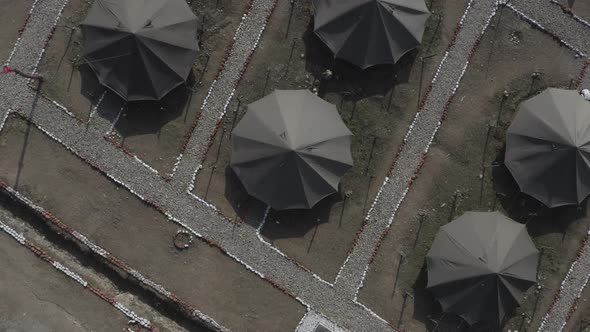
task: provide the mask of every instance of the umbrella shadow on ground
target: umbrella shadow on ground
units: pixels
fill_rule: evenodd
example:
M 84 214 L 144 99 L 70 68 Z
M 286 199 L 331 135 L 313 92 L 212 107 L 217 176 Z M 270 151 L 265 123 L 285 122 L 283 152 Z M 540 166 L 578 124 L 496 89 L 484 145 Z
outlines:
M 507 216 L 516 221 L 526 224 L 529 234 L 533 237 L 540 236 L 545 234 L 558 232 L 564 235 L 571 224 L 586 216 L 586 203 L 582 204 L 580 207 L 572 205 L 553 208 L 549 208 L 534 198 L 520 191 L 518 184 L 504 163 L 505 151 L 505 145 L 500 151 L 494 163 L 495 166 L 492 171 L 493 183 L 497 201 L 501 205 Z
M 177 87 L 170 92 L 159 101 L 136 101 L 128 102 L 123 115 L 115 125 L 117 132 L 124 138 L 139 135 L 158 133 L 163 126 L 179 117 L 185 112 L 187 105 L 190 101 L 193 91 L 190 87 L 194 84 L 195 76 L 191 71 L 186 83 Z
M 309 24 L 303 37 L 305 47 L 306 71 L 312 74 L 317 79 L 322 78 L 322 73 L 329 69 L 333 72 L 334 77 L 330 80 L 319 80 L 318 94 L 321 98 L 327 93 L 337 93 L 352 101 L 356 101 L 373 96 L 383 96 L 395 88 L 395 84 L 408 82 L 412 68 L 417 59 L 418 50 L 414 49 L 406 54 L 394 65 L 377 65 L 364 70 L 341 59 L 335 59 L 331 51 L 313 31 L 313 19 Z
M 263 232 L 266 237 L 272 240 L 284 238 L 302 237 L 317 226 L 324 223 L 328 222 L 333 205 L 343 200 L 340 195 L 336 193 L 324 199 L 316 204 L 312 209 L 306 210 L 302 209 L 278 211 L 270 210 L 265 227 Z M 227 216 L 234 219 L 239 218 L 252 227 L 258 227 L 267 207 L 265 203 L 248 194 L 245 188 L 231 167 L 228 165 L 225 169 L 225 180 L 224 197 L 234 210 L 235 216 Z M 252 216 L 259 216 L 259 219 L 253 219 Z
M 85 63 L 81 63 L 77 68 L 80 74 L 80 93 L 91 102 L 92 105 L 96 105 L 96 104 L 106 89 L 106 88 L 99 83 L 98 79 L 93 71 L 89 65 Z
M 414 310 L 413 319 L 423 322 L 426 327 L 426 331 L 437 332 L 494 332 L 501 331 L 503 327 L 497 328 L 477 324 L 470 326 L 460 317 L 452 313 L 444 313 L 440 305 L 428 290 L 426 290 L 427 282 L 427 267 L 425 262 L 413 286 L 414 306 Z
M 224 171 L 225 175 L 225 181 L 224 196 L 235 212 L 234 216 L 227 216 L 236 219 L 241 219 L 247 224 L 255 228 L 258 227 L 266 208 L 266 204 L 249 195 L 237 176 L 230 166 L 227 166 Z M 260 219 L 255 219 L 251 218 L 252 215 L 256 216 L 261 215 Z M 251 213 L 254 211 L 259 213 Z
M 315 232 L 319 225 L 330 222 L 330 214 L 335 204 L 342 201 L 342 197 L 337 193 L 323 199 L 319 202 L 311 209 L 298 209 L 278 211 L 271 210 L 265 226 L 262 233 L 266 237 L 272 241 L 277 239 L 303 237 L 310 232 Z M 331 222 L 338 222 L 336 219 Z

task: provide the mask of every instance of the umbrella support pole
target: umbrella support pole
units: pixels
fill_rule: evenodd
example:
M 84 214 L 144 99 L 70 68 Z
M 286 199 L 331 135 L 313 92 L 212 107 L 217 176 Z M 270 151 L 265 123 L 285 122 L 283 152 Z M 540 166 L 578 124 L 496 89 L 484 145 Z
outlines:
M 295 1 L 294 0 L 290 0 L 290 12 L 288 20 L 287 25 L 285 36 L 285 38 L 288 37 L 289 32 L 292 18 L 294 10 L 295 5 Z
M 345 208 L 346 204 L 347 197 L 348 196 L 344 195 L 342 207 L 340 215 L 338 228 L 341 228 L 342 224 L 342 221 Z
M 208 54 L 207 53 L 206 58 L 205 64 L 204 66 L 199 79 L 197 83 L 198 84 L 200 84 L 201 83 L 208 66 L 210 58 L 210 55 Z
M 318 228 L 320 221 L 319 219 L 318 219 L 314 228 L 314 233 L 313 231 L 312 237 L 309 244 L 307 249 L 307 253 L 309 253 L 312 246 L 314 240 L 317 233 Z
M 368 172 L 372 161 L 372 157 L 374 152 L 374 149 L 378 138 L 376 135 L 373 140 L 372 145 L 369 156 L 368 160 L 364 174 L 365 175 L 367 175 Z
M 235 127 L 237 120 L 238 114 L 240 111 L 241 102 L 240 98 L 237 98 L 237 104 L 234 115 L 233 122 L 232 120 L 231 132 L 233 132 L 233 130 Z
M 70 47 L 71 42 L 73 37 L 73 32 L 74 34 L 75 29 L 70 27 L 66 27 L 70 29 L 70 33 L 68 39 L 65 50 L 60 59 L 56 68 L 56 72 L 58 71 Z
M 261 97 L 265 96 L 268 83 L 270 74 L 270 69 L 268 69 L 267 72 L 265 80 L 265 82 Z
M 481 207 L 483 203 L 483 195 L 485 179 L 485 174 L 486 170 L 485 163 L 487 151 L 488 148 L 490 135 L 492 127 L 491 125 L 488 125 L 485 142 L 483 150 L 483 153 L 481 166 L 480 185 L 480 189 L 479 206 Z
M 451 222 L 454 216 L 455 211 L 458 198 L 459 194 L 460 196 L 459 192 L 455 192 L 454 195 L 453 202 L 451 207 L 450 214 L 448 220 L 448 222 Z
M 414 250 L 418 242 L 421 230 L 422 230 L 423 225 L 426 215 L 425 213 L 420 213 L 419 225 L 414 242 L 412 247 Z
M 403 253 L 399 252 L 398 251 L 399 257 L 398 265 L 397 265 L 395 278 L 393 284 L 391 296 L 392 300 L 393 299 L 395 295 L 397 289 L 398 279 L 402 264 L 405 258 L 405 256 Z
M 407 292 L 405 292 L 403 296 L 403 300 L 402 305 L 400 312 L 400 316 L 397 323 L 397 325 L 398 329 L 401 324 L 403 319 L 403 315 L 406 307 L 408 297 L 413 298 L 413 297 L 414 296 Z
M 393 86 L 390 92 L 388 103 L 387 109 L 387 113 L 389 113 L 392 102 L 394 90 Z M 418 99 L 420 99 L 419 97 Z

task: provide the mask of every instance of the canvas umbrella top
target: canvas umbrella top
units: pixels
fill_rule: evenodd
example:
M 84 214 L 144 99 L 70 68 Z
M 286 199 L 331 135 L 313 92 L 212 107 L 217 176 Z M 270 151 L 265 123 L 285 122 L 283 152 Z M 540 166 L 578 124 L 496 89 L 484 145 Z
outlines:
M 498 212 L 468 212 L 450 223 L 441 227 L 426 258 L 428 273 L 428 288 L 440 303 L 444 311 L 452 312 L 464 318 L 469 324 L 482 323 L 500 327 L 506 314 L 515 308 L 521 301 L 525 291 L 536 282 L 536 273 L 539 254 L 527 232 L 525 225 L 515 222 Z
M 342 121 L 334 105 L 323 100 L 307 90 L 277 90 L 248 106 L 248 111 L 234 129 L 232 135 L 232 147 L 231 166 L 250 195 L 254 196 L 277 210 L 311 208 L 320 200 L 337 191 L 340 178 L 352 165 L 352 158 L 350 150 L 351 133 Z
M 96 0 L 81 26 L 83 37 L 83 57 L 96 74 L 101 84 L 105 85 L 126 100 L 159 100 L 171 90 L 186 81 L 198 50 L 197 19 L 185 1 L 181 0 Z
M 590 103 L 575 91 L 550 88 L 520 104 L 519 110 L 507 132 L 506 152 L 505 163 L 519 185 L 521 190 L 550 207 L 581 203 L 590 193 Z
M 343 59 L 364 69 L 377 64 L 395 64 L 404 54 L 420 45 L 427 20 L 430 14 L 423 0 L 312 0 L 315 11 L 314 32 L 332 51 L 335 57 Z

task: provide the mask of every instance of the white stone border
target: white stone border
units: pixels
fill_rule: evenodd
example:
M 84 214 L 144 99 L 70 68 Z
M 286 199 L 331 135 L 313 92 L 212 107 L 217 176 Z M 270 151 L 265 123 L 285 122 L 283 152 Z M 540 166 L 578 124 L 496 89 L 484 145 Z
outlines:
M 524 19 L 541 30 L 545 32 L 554 37 L 569 48 L 575 51 L 579 56 L 583 57 L 587 57 L 588 55 L 582 51 L 572 45 L 566 41 L 556 36 L 546 28 L 540 23 L 535 20 L 516 8 L 516 7 L 509 3 L 508 2 L 505 6 L 509 8 Z
M 587 21 L 576 15 L 573 10 L 567 8 L 562 4 L 556 0 L 550 0 L 550 2 L 557 5 L 565 12 L 570 15 L 576 20 L 590 28 L 590 23 Z
M 2 230 L 13 238 L 20 244 L 26 247 L 38 256 L 40 256 L 50 264 L 57 270 L 61 272 L 68 277 L 81 285 L 86 289 L 89 289 L 89 283 L 80 276 L 72 271 L 67 267 L 47 254 L 40 248 L 29 240 L 25 238 L 23 234 L 19 233 L 9 226 L 4 223 L 0 219 L 0 229 Z M 97 287 L 92 287 L 91 291 L 98 296 L 116 308 L 131 320 L 152 331 L 157 331 L 157 328 L 148 320 L 138 315 L 132 310 L 121 303 L 116 301 L 102 292 Z
M 578 251 L 576 256 L 560 285 L 559 289 L 555 295 L 553 300 L 548 310 L 541 320 L 540 326 L 537 331 L 539 332 L 547 330 L 547 325 L 554 323 L 559 319 L 559 313 L 564 314 L 562 310 L 566 310 L 564 320 L 558 323 L 560 324 L 556 331 L 549 331 L 552 332 L 561 332 L 567 324 L 576 308 L 578 299 L 580 298 L 590 278 L 590 273 L 586 273 L 586 275 L 582 277 L 582 281 L 577 289 L 575 289 L 573 294 L 568 294 L 575 296 L 570 307 L 556 307 L 559 301 L 564 298 L 564 293 L 571 287 L 578 281 L 581 276 L 575 277 L 574 276 L 575 269 L 579 263 L 580 260 L 585 258 L 586 260 L 590 261 L 590 246 L 587 244 L 590 237 L 590 231 L 588 231 L 586 237 L 582 242 L 582 246 Z M 557 318 L 552 316 L 557 309 Z M 586 262 L 587 266 L 590 262 Z
M 70 228 L 63 227 L 63 224 L 47 211 L 43 208 L 35 204 L 29 199 L 12 188 L 7 186 L 0 186 L 0 190 L 3 189 L 15 199 L 32 209 L 53 225 L 72 236 L 76 240 L 88 248 L 94 253 L 103 258 L 123 271 L 131 275 L 141 283 L 156 291 L 160 295 L 173 302 L 177 302 L 178 297 L 166 288 L 141 274 L 140 272 L 132 268 L 111 254 L 105 249 L 94 243 L 85 236 L 77 231 Z M 213 319 L 196 309 L 190 308 L 192 314 L 222 332 L 229 332 L 229 330 L 218 323 Z
M 320 324 L 327 328 L 332 332 L 345 332 L 345 330 L 340 327 L 323 316 L 313 311 L 308 311 L 299 323 L 294 332 L 314 332 L 316 327 Z

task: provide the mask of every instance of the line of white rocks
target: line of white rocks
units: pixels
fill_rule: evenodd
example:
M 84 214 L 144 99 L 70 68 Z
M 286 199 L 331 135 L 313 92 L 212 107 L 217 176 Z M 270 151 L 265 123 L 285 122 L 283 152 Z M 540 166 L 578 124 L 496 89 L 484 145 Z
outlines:
M 147 277 L 107 251 L 76 230 L 66 226 L 49 212 L 9 186 L 1 188 L 11 195 L 14 200 L 26 205 L 34 211 L 53 227 L 57 227 L 59 232 L 65 233 L 71 235 L 76 242 L 83 247 L 87 248 L 110 264 L 114 265 L 123 272 L 127 273 L 137 280 L 141 286 L 149 290 L 152 290 L 175 304 L 179 304 L 179 298 L 174 294 L 163 286 Z M 209 327 L 221 332 L 228 332 L 229 330 L 218 323 L 213 319 L 195 308 L 184 308 L 190 311 L 191 315 L 197 318 L 202 322 L 206 323 Z
M 587 22 L 572 14 L 565 13 L 562 7 L 555 1 L 548 2 L 540 0 L 511 0 L 506 6 L 532 24 L 552 36 L 561 43 L 574 50 L 579 56 L 588 57 L 590 50 L 590 26 Z M 559 332 L 563 330 L 576 308 L 576 304 L 588 282 L 590 275 L 590 248 L 587 244 L 587 237 L 561 284 L 559 291 L 546 314 L 542 318 L 538 331 L 544 331 Z M 587 81 L 586 74 L 583 83 Z
M 227 52 L 226 57 L 223 61 L 221 70 L 209 89 L 202 106 L 201 111 L 191 136 L 183 148 L 183 153 L 179 155 L 173 170 L 173 184 L 186 188 L 188 184 L 192 182 L 200 164 L 204 158 L 210 143 L 235 93 L 236 87 L 243 75 L 258 45 L 277 0 L 253 0 L 248 5 L 248 10 L 243 16 L 233 38 L 233 43 Z
M 365 278 L 370 263 L 383 238 L 394 220 L 395 214 L 406 195 L 422 164 L 436 133 L 440 127 L 450 101 L 457 89 L 473 52 L 490 21 L 495 14 L 499 4 L 496 0 L 471 1 L 460 21 L 454 37 L 454 42 L 445 54 L 436 72 L 424 101 L 423 106 L 416 115 L 407 132 L 391 173 L 387 176 L 372 205 L 365 220 L 364 227 L 355 244 L 339 273 L 336 282 L 336 287 L 343 290 L 355 298 Z
M 510 0 L 506 5 L 531 23 L 552 36 L 565 45 L 577 52 L 582 56 L 587 57 L 590 53 L 590 40 L 589 27 L 581 21 L 575 19 L 575 17 L 564 13 L 560 7 L 544 0 Z
M 313 307 L 323 309 L 322 313 L 344 323 L 343 326 L 351 328 L 355 326 L 360 327 L 376 326 L 378 331 L 385 327 L 381 324 L 365 324 L 364 313 L 356 316 L 349 313 L 358 311 L 345 303 L 338 307 L 333 307 L 325 301 L 331 302 L 335 299 L 330 290 L 326 290 L 305 272 L 283 257 L 268 251 L 268 246 L 258 240 L 255 234 L 245 227 L 240 227 L 237 235 L 240 239 L 228 238 L 228 223 L 206 209 L 178 206 L 186 202 L 178 197 L 175 192 L 168 189 L 164 182 L 144 172 L 135 160 L 131 161 L 113 147 L 95 141 L 89 142 L 77 124 L 64 118 L 56 109 L 47 104 L 40 106 L 43 102 L 35 101 L 35 96 L 29 95 L 19 86 L 0 78 L 0 89 L 4 93 L 9 92 L 10 97 L 3 101 L 1 106 L 10 105 L 27 116 L 31 116 L 30 107 L 33 102 L 37 103 L 36 107 L 48 111 L 34 114 L 33 121 L 40 126 L 55 139 L 68 147 L 74 152 L 105 172 L 113 179 L 147 202 L 157 202 L 170 218 L 177 220 L 197 234 L 214 242 L 227 252 L 233 252 L 233 257 L 265 279 L 272 280 Z M 361 268 L 363 277 L 366 272 L 366 264 L 351 264 L 349 259 L 346 265 Z M 476 8 L 481 6 L 487 2 L 477 2 Z M 364 242 L 364 238 L 359 238 L 357 245 Z M 27 51 L 35 51 L 34 47 Z M 439 79 L 440 69 L 436 77 Z M 336 310 L 334 309 L 348 309 L 352 310 Z M 348 272 L 349 268 L 342 270 Z M 363 324 L 358 326 L 356 322 Z
M 40 248 L 29 240 L 25 238 L 24 234 L 19 233 L 11 227 L 0 220 L 0 229 L 10 236 L 20 244 L 26 247 L 39 256 L 43 256 L 44 259 L 56 269 L 85 288 L 88 289 L 90 285 L 87 281 L 64 265 L 60 262 L 49 256 Z M 134 322 L 136 322 L 147 329 L 153 331 L 154 327 L 148 319 L 140 316 L 123 304 L 114 300 L 113 298 L 102 293 L 97 288 L 93 287 L 91 291 L 112 305 Z
M 588 237 L 586 237 L 583 244 L 560 286 L 560 288 L 553 301 L 550 308 L 541 321 L 538 331 L 558 332 L 562 331 L 571 318 L 571 316 L 576 309 L 577 302 L 585 288 L 590 277 L 590 245 L 588 245 Z M 590 236 L 590 230 L 587 235 Z

